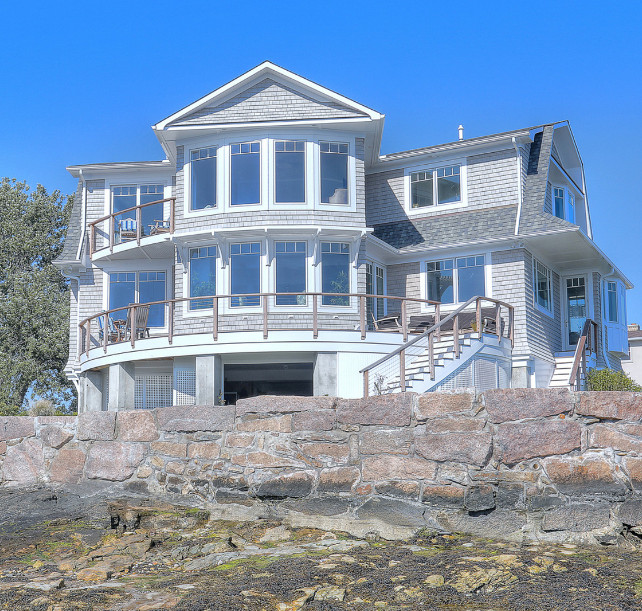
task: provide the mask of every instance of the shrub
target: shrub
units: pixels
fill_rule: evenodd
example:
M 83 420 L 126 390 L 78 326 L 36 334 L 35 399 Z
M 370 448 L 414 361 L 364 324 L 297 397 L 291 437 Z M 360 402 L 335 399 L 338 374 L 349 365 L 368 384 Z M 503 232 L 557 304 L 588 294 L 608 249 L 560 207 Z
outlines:
M 587 382 L 588 390 L 595 391 L 627 391 L 642 392 L 642 387 L 631 379 L 625 372 L 607 368 L 602 370 L 593 369 L 589 370 L 587 377 Z
M 58 411 L 56 407 L 53 402 L 47 399 L 39 399 L 32 404 L 28 412 L 30 416 L 52 416 L 57 415 Z

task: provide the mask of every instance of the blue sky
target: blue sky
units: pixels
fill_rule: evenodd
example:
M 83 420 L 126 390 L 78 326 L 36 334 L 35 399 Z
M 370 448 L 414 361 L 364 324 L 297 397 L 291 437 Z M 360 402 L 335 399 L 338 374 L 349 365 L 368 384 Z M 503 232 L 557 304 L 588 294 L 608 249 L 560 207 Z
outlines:
M 64 166 L 80 163 L 159 159 L 163 154 L 149 126 L 267 59 L 386 114 L 382 154 L 455 140 L 460 122 L 470 137 L 566 119 L 570 120 L 584 162 L 595 240 L 639 288 L 629 292 L 629 320 L 642 322 L 642 267 L 638 265 L 642 199 L 636 167 L 642 134 L 642 78 L 642 3 L 627 1 L 607 5 L 602 2 L 440 2 L 236 2 L 111 1 L 107 3 L 63 2 L 4 3 L 3 8 L 3 38 L 0 55 L 3 82 L 0 110 L 5 118 L 0 133 L 0 174 L 72 193 L 76 186 Z

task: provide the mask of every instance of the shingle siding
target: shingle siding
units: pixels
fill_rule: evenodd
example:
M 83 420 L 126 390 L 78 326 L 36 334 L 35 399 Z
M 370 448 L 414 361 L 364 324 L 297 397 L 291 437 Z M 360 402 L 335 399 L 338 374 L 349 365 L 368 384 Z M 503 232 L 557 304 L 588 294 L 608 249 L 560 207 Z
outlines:
M 365 114 L 338 103 L 314 99 L 277 82 L 267 78 L 217 106 L 203 108 L 192 113 L 186 117 L 171 123 L 172 126 L 187 125 L 241 123 L 246 123 L 266 121 L 316 119 L 349 118 L 365 116 Z

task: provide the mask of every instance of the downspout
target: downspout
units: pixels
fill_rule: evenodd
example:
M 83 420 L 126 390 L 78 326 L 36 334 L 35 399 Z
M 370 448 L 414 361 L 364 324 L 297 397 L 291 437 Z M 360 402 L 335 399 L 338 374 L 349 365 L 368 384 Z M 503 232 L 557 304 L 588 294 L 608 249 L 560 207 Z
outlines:
M 512 143 L 514 148 L 516 152 L 517 170 L 518 188 L 518 205 L 514 235 L 518 235 L 519 233 L 521 216 L 523 193 L 522 195 L 522 168 L 521 155 L 518 147 L 516 142 L 516 138 L 512 136 Z

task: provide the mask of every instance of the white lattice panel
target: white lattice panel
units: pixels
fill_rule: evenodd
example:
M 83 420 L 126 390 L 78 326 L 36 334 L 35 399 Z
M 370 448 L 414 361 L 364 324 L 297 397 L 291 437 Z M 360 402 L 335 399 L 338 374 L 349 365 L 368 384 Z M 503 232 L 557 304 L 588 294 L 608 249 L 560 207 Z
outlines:
M 196 377 L 195 371 L 191 369 L 176 369 L 174 375 L 175 405 L 195 405 L 196 401 L 195 393 Z
M 153 374 L 139 375 L 135 376 L 135 409 L 149 409 L 172 406 L 172 374 L 168 373 L 166 374 Z

